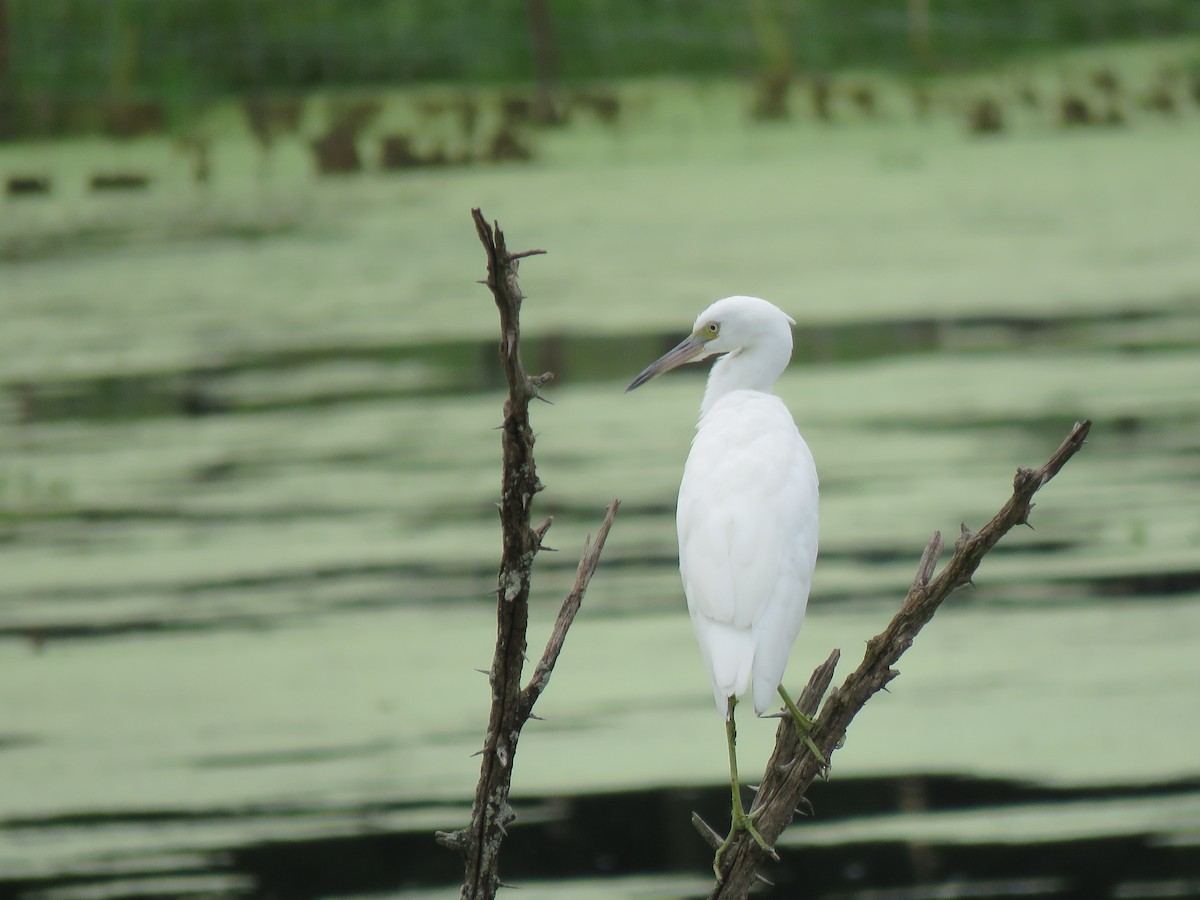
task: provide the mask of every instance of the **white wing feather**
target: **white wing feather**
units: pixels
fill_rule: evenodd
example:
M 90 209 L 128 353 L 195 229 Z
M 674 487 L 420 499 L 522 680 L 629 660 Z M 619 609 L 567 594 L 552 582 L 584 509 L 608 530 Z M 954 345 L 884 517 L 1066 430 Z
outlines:
M 712 682 L 719 712 L 726 713 L 726 697 L 743 695 L 753 681 L 756 712 L 762 714 L 771 705 L 804 618 L 817 551 L 817 476 L 812 457 L 783 402 L 774 396 L 751 391 L 735 391 L 721 398 L 701 419 L 683 474 L 677 514 L 681 574 L 694 627 Z

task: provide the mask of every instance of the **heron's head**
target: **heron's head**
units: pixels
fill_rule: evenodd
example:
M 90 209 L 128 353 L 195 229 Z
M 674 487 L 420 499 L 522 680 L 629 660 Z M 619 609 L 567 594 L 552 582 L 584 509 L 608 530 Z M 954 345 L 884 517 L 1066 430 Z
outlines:
M 626 391 L 631 391 L 658 375 L 687 363 L 699 361 L 715 355 L 739 355 L 765 343 L 776 344 L 785 343 L 788 355 L 792 349 L 791 328 L 796 323 L 792 318 L 769 302 L 755 297 L 736 296 L 724 298 L 712 304 L 697 317 L 691 334 L 675 347 L 651 364 L 632 381 Z

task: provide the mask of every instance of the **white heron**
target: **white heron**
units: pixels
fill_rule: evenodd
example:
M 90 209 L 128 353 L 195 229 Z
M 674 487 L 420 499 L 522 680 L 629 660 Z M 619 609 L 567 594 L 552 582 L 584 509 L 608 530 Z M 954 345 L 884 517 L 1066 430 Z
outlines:
M 813 458 L 784 403 L 772 393 L 773 385 L 791 360 L 793 319 L 768 301 L 736 295 L 715 302 L 697 317 L 691 335 L 636 376 L 626 392 L 679 365 L 719 355 L 709 375 L 696 430 L 680 485 L 677 512 L 680 571 L 693 626 L 711 679 L 717 709 L 725 717 L 732 795 L 732 828 L 714 863 L 719 878 L 721 857 L 739 830 L 747 830 L 765 851 L 772 851 L 742 806 L 736 760 L 735 704 L 751 688 L 756 713 L 763 716 L 778 693 L 813 752 L 818 752 L 806 735 L 813 721 L 800 712 L 781 684 L 788 658 L 804 619 L 817 553 L 818 517 L 818 477 Z

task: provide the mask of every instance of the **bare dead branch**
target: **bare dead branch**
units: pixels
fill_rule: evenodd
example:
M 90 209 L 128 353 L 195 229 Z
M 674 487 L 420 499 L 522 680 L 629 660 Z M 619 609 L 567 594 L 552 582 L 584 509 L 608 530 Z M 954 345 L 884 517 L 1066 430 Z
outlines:
M 931 578 L 942 544 L 941 533 L 935 533 L 923 552 L 914 581 L 901 607 L 884 631 L 868 641 L 863 661 L 827 699 L 809 735 L 826 761 L 840 747 L 852 720 L 872 696 L 900 673 L 892 667 L 912 644 L 915 637 L 954 590 L 969 582 L 984 556 L 1011 528 L 1028 522 L 1033 496 L 1082 448 L 1092 422 L 1077 423 L 1064 442 L 1039 469 L 1018 468 L 1012 496 L 988 523 L 975 533 L 964 527 L 951 557 L 937 576 Z M 777 731 L 775 747 L 752 808 L 756 827 L 769 844 L 773 844 L 794 815 L 813 779 L 825 768 L 799 740 L 791 718 L 784 715 Z M 748 895 L 764 853 L 749 834 L 742 831 L 724 857 L 724 875 L 709 895 L 710 900 L 740 900 Z M 798 704 L 803 713 L 813 714 L 831 680 L 837 651 L 814 673 Z
M 940 531 L 935 531 L 924 551 L 920 560 L 913 585 L 914 589 L 923 589 L 927 587 L 935 568 L 937 560 L 940 555 L 943 545 L 942 537 Z
M 534 705 L 545 688 L 565 641 L 567 633 L 579 609 L 602 552 L 607 536 L 620 505 L 620 500 L 614 500 L 609 506 L 594 543 L 589 548 L 590 536 L 586 540 L 573 586 L 563 603 L 542 656 L 537 664 L 532 678 L 522 692 L 521 707 L 525 716 L 529 716 Z
M 515 253 L 509 255 L 509 259 L 516 260 L 533 256 L 546 254 L 546 250 L 536 249 Z
M 552 519 L 531 528 L 532 498 L 542 490 L 533 453 L 534 436 L 529 419 L 529 405 L 551 373 L 531 377 L 525 373 L 520 356 L 520 307 L 524 298 L 517 276 L 520 259 L 545 252 L 538 250 L 510 253 L 498 223 L 489 224 L 479 209 L 471 210 L 476 230 L 487 256 L 487 278 L 482 282 L 491 290 L 500 315 L 499 357 L 508 385 L 501 442 L 503 460 L 500 511 L 502 534 L 502 552 L 497 585 L 497 638 L 489 678 L 492 701 L 470 824 L 460 831 L 437 833 L 437 842 L 464 855 L 465 868 L 462 900 L 492 900 L 499 886 L 499 853 L 508 826 L 516 819 L 508 801 L 515 755 L 522 727 L 532 716 L 532 707 L 547 684 L 569 628 L 580 607 L 620 502 L 612 502 L 593 546 L 585 546 L 574 588 L 566 598 L 545 652 L 529 685 L 523 691 L 521 681 L 527 643 L 528 605 L 532 564 Z

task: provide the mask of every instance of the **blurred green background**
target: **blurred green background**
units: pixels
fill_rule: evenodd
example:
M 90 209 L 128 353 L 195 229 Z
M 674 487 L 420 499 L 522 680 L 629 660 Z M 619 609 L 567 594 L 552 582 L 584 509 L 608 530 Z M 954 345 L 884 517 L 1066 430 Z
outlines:
M 486 718 L 494 609 L 502 386 L 495 355 L 496 318 L 469 209 L 500 220 L 512 248 L 550 251 L 522 264 L 526 368 L 557 374 L 533 412 L 543 482 L 535 513 L 556 517 L 536 572 L 531 649 L 543 643 L 585 540 L 614 496 L 624 502 L 587 600 L 518 756 L 505 878 L 535 897 L 688 897 L 705 895 L 710 863 L 688 820 L 694 808 L 720 828 L 728 817 L 723 736 L 683 606 L 674 548 L 673 499 L 700 400 L 703 371 L 679 372 L 627 397 L 623 386 L 721 295 L 761 294 L 797 319 L 795 361 L 777 386 L 812 448 L 822 475 L 822 547 L 811 610 L 787 679 L 797 684 L 836 646 L 849 668 L 902 599 L 928 535 L 983 523 L 1006 499 L 1016 465 L 1040 465 L 1079 418 L 1096 421 L 1088 446 L 1039 497 L 1032 530 L 1011 534 L 904 658 L 901 677 L 859 716 L 807 816 L 788 829 L 767 897 L 1200 897 L 1200 5 L 1189 2 L 817 2 L 265 2 L 0 0 L 0 898 L 455 896 L 459 864 L 431 835 L 467 821 Z M 774 723 L 745 721 L 739 735 L 746 780 L 766 761 Z

